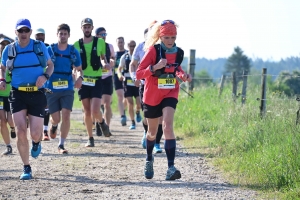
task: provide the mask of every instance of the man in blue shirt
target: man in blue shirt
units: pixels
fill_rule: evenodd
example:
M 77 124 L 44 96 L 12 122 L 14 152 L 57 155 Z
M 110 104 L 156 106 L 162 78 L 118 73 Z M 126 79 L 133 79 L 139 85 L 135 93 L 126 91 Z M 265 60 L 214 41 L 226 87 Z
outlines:
M 16 22 L 15 33 L 18 39 L 17 42 L 7 45 L 3 51 L 0 72 L 0 89 L 4 90 L 6 86 L 5 76 L 6 70 L 10 70 L 12 75 L 11 86 L 12 84 L 12 89 L 9 98 L 10 107 L 16 128 L 17 140 L 17 146 L 24 165 L 23 173 L 20 177 L 21 180 L 27 180 L 32 178 L 31 169 L 29 162 L 29 146 L 27 136 L 27 123 L 26 116 L 28 116 L 30 133 L 32 140 L 31 156 L 34 158 L 38 157 L 41 151 L 41 135 L 43 126 L 44 110 L 47 103 L 44 91 L 43 86 L 52 73 L 54 67 L 44 43 L 30 39 L 32 33 L 31 24 L 28 19 L 20 19 Z
M 52 75 L 46 84 L 46 87 L 52 90 L 54 92 L 52 94 L 46 93 L 47 103 L 51 117 L 51 121 L 50 136 L 52 139 L 56 138 L 58 125 L 62 117 L 62 121 L 60 129 L 60 138 L 58 148 L 58 153 L 65 154 L 69 152 L 64 148 L 64 142 L 68 134 L 70 127 L 70 116 L 72 109 L 74 98 L 74 92 L 73 87 L 74 87 L 72 74 L 73 66 L 77 71 L 77 77 L 75 83 L 75 88 L 80 88 L 82 83 L 83 78 L 83 74 L 81 66 L 81 59 L 78 50 L 75 49 L 73 45 L 68 45 L 68 39 L 70 36 L 70 27 L 66 24 L 62 24 L 58 26 L 57 31 L 58 43 L 50 45 L 48 48 L 49 55 L 50 55 L 54 64 L 54 71 Z

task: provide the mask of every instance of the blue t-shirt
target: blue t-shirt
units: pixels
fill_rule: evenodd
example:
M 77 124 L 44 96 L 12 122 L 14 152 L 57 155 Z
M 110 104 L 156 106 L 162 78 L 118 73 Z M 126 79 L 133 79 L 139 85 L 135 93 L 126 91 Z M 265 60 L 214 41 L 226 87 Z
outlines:
M 19 46 L 18 42 L 15 43 L 16 48 L 16 52 L 17 54 L 14 61 L 14 67 L 12 71 L 12 78 L 11 83 L 12 87 L 17 88 L 21 86 L 35 86 L 36 84 L 37 78 L 43 74 L 44 73 L 44 69 L 40 64 L 39 60 L 37 56 L 34 52 L 33 50 L 34 46 L 34 40 L 30 39 L 30 40 L 29 44 L 25 47 L 23 48 Z M 8 45 L 7 45 L 4 50 L 2 54 L 2 59 L 1 63 L 6 67 L 7 67 L 6 63 L 8 59 Z M 41 42 L 41 46 L 43 53 L 46 58 L 45 60 L 47 61 L 51 58 L 50 57 L 46 48 L 45 44 Z M 38 65 L 40 66 L 35 66 Z
M 70 44 L 64 51 L 59 50 L 57 44 L 54 44 L 53 48 L 53 50 L 51 46 L 47 47 L 50 57 L 52 58 L 54 53 L 56 53 L 54 65 L 54 71 L 52 75 L 46 84 L 46 87 L 50 89 L 54 92 L 56 92 L 68 90 L 73 90 L 74 85 L 73 83 L 72 74 L 72 70 L 73 64 L 76 68 L 81 66 L 81 59 L 78 50 L 76 50 L 73 46 L 73 50 L 74 54 L 72 56 L 71 53 L 71 48 Z M 71 57 L 75 57 L 73 59 L 74 63 L 72 63 L 71 58 Z

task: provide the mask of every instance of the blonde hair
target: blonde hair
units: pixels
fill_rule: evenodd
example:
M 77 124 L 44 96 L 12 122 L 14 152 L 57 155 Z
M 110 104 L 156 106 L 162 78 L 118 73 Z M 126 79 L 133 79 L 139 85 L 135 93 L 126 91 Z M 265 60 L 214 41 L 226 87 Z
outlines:
M 149 30 L 147 34 L 147 36 L 144 47 L 144 51 L 146 51 L 152 46 L 156 44 L 160 39 L 160 36 L 159 38 L 161 24 L 160 22 L 156 22 L 152 27 L 153 28 L 149 28 Z M 178 24 L 175 23 L 175 25 L 178 29 Z

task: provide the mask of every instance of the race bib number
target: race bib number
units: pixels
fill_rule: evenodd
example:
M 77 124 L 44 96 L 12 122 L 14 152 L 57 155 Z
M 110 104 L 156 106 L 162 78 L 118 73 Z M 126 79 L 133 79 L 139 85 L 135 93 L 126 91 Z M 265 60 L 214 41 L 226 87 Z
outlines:
M 68 88 L 68 81 L 66 80 L 58 80 L 60 81 L 55 81 L 52 83 L 53 87 L 53 89 L 64 89 Z
M 4 102 L 2 98 L 0 98 L 0 110 L 3 110 L 4 106 Z
M 83 85 L 90 86 L 95 86 L 96 80 L 95 78 L 90 78 L 84 77 L 83 81 L 82 82 Z
M 35 86 L 20 86 L 18 89 L 19 91 L 32 92 L 38 91 L 38 88 Z
M 105 76 L 109 74 L 110 70 L 104 69 L 102 69 L 102 76 Z
M 133 80 L 130 78 L 128 78 L 126 82 L 127 86 L 135 86 Z
M 158 88 L 161 89 L 173 89 L 175 88 L 176 80 L 175 78 L 158 78 Z

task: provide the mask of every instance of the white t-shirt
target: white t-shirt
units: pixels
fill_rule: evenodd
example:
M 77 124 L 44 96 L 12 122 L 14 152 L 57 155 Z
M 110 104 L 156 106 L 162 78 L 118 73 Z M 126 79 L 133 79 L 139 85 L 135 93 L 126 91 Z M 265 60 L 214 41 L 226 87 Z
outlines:
M 139 62 L 141 61 L 145 53 L 144 48 L 145 42 L 143 42 L 139 44 L 134 50 L 133 55 L 133 59 Z

